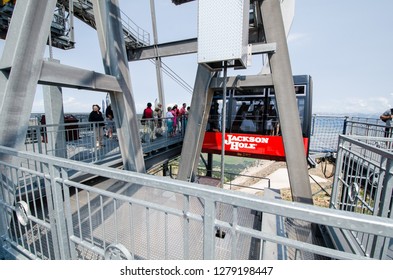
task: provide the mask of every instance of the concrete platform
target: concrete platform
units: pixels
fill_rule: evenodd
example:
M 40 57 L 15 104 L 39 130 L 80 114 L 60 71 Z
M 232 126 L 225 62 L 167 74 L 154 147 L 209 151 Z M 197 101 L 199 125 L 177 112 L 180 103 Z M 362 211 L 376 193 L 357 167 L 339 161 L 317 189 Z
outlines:
M 279 168 L 279 169 L 275 171 L 271 174 L 266 177 L 270 180 L 270 188 L 273 189 L 289 189 L 290 187 L 289 179 L 287 169 L 285 168 Z M 263 190 L 269 187 L 268 185 L 268 181 L 266 180 L 260 180 L 260 181 L 246 188 L 241 189 L 241 191 L 248 193 L 255 193 L 259 191 Z M 322 183 L 327 182 L 327 180 L 318 176 L 313 175 L 309 175 L 313 177 L 311 178 L 310 179 L 310 183 L 319 182 L 317 183 Z

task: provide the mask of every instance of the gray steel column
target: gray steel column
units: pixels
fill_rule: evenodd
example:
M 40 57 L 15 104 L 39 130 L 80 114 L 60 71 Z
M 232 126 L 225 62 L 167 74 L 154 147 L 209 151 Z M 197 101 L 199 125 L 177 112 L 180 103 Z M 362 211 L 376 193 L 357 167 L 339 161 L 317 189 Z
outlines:
M 29 122 L 30 115 L 42 66 L 42 62 L 44 54 L 54 10 L 56 5 L 56 0 L 50 0 L 48 1 L 17 1 L 11 20 L 0 63 L 0 146 L 7 146 L 13 148 L 21 147 L 24 143 Z M 7 220 L 4 214 L 0 217 L 0 237 L 4 239 L 7 234 Z M 6 194 L 4 193 L 0 194 L 1 199 L 7 204 L 14 205 L 14 200 L 12 188 L 16 186 L 10 186 L 10 193 Z M 11 159 L 1 154 L 0 159 L 6 162 L 11 162 Z M 0 170 L 1 176 L 9 176 L 8 170 Z
M 301 127 L 294 88 L 293 79 L 286 37 L 279 0 L 264 0 L 261 4 L 262 17 L 265 33 L 267 43 L 276 43 L 276 53 L 269 53 L 269 59 L 273 82 L 275 90 L 278 111 L 280 119 L 280 124 L 282 132 L 290 185 L 291 185 L 292 197 L 294 201 L 312 204 L 312 194 L 310 185 L 306 158 L 304 148 Z
M 157 48 L 158 42 L 157 28 L 156 19 L 155 6 L 155 2 L 154 0 L 150 0 L 151 12 L 152 24 L 154 39 L 155 59 L 156 73 L 157 85 L 159 98 L 159 102 L 162 104 L 163 112 L 164 114 L 166 106 L 163 86 L 162 73 L 162 67 L 161 58 L 159 55 L 158 46 Z
M 56 0 L 50 0 L 48 1 L 17 1 L 10 24 L 0 64 L 1 73 L 0 78 L 0 145 L 16 148 L 24 144 L 29 120 L 39 78 L 44 54 L 54 10 L 56 5 Z
M 209 88 L 210 82 L 213 74 L 205 67 L 199 64 L 196 76 L 194 91 L 191 102 L 190 113 L 188 118 L 187 127 L 184 139 L 179 165 L 178 179 L 186 181 L 191 181 L 199 163 L 199 156 L 201 152 L 211 104 L 213 96 L 213 90 Z
M 132 90 L 130 75 L 126 53 L 121 21 L 119 5 L 117 0 L 94 0 L 93 5 L 97 31 L 106 75 L 107 74 L 115 76 L 123 92 L 109 92 L 115 121 L 117 128 L 119 143 L 123 159 L 124 169 L 145 173 L 145 166 L 141 142 L 139 132 L 137 116 L 134 98 Z
M 46 130 L 48 134 L 48 143 L 50 147 L 55 147 L 52 150 L 52 155 L 63 158 L 66 158 L 67 154 L 65 132 L 66 128 L 65 126 L 61 126 L 64 122 L 64 118 L 63 99 L 62 90 L 60 87 L 52 86 L 48 86 L 44 85 L 43 88 L 44 110 L 45 114 L 45 118 L 46 124 L 57 124 L 53 126 L 48 126 Z M 49 61 L 60 63 L 60 61 L 53 59 L 49 59 Z M 56 125 L 60 123 L 60 126 Z

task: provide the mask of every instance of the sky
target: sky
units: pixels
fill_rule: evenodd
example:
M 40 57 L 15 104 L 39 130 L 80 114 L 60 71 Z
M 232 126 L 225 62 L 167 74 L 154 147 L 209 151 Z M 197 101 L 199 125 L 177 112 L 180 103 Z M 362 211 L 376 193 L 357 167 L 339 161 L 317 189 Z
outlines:
M 393 37 L 390 30 L 393 25 L 393 0 L 376 0 L 372 2 L 364 0 L 296 0 L 294 19 L 288 39 L 288 45 L 293 75 L 310 74 L 314 80 L 313 114 L 355 114 L 378 115 L 393 106 L 393 81 L 392 76 L 393 54 Z M 155 0 L 158 31 L 158 43 L 162 43 L 197 37 L 197 1 L 177 6 L 170 0 Z M 64 64 L 104 73 L 96 31 L 76 20 L 75 32 L 76 48 L 68 51 L 53 48 L 53 57 Z M 131 81 L 137 112 L 142 112 L 148 102 L 154 102 L 158 97 L 155 68 L 154 64 L 149 61 L 129 62 Z M 68 113 L 75 112 L 90 112 L 92 103 L 101 103 L 107 94 L 63 88 L 64 111 Z M 121 10 L 140 27 L 150 33 L 152 44 L 153 40 L 152 23 L 150 13 L 150 0 L 119 0 Z M 193 54 L 161 59 L 189 85 L 193 88 L 197 66 L 197 55 Z M 165 100 L 166 104 L 190 104 L 192 93 L 180 86 L 164 73 L 163 80 Z M 230 70 L 227 75 L 256 74 L 261 70 L 261 56 L 252 56 L 252 66 L 245 70 Z M 38 86 L 32 112 L 43 112 L 42 87 Z M 4 44 L 2 40 L 0 47 L 1 52 Z M 49 56 L 48 48 L 45 55 Z

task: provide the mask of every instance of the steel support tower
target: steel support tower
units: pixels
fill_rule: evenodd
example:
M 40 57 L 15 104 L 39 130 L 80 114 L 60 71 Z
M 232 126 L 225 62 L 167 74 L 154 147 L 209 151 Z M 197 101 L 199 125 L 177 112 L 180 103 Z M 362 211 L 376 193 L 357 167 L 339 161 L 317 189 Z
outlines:
M 140 172 L 145 172 L 142 148 L 139 134 L 135 104 L 132 88 L 128 62 L 145 59 L 157 59 L 157 52 L 161 57 L 197 53 L 197 38 L 162 44 L 155 42 L 153 46 L 142 43 L 134 44 L 130 48 L 125 39 L 118 1 L 100 0 L 91 1 L 93 7 L 94 23 L 99 41 L 105 73 L 98 73 L 51 61 L 44 60 L 44 54 L 57 1 L 27 1 L 21 0 L 16 2 L 0 64 L 1 75 L 0 80 L 1 115 L 0 124 L 0 145 L 16 148 L 20 148 L 24 142 L 37 84 L 109 92 L 113 109 L 117 112 L 115 119 L 125 169 Z M 250 2 L 254 14 L 253 23 L 249 25 L 249 42 L 252 46 L 252 54 L 267 54 L 270 66 L 271 74 L 265 75 L 246 76 L 244 80 L 239 81 L 234 77 L 230 77 L 225 81 L 217 77 L 216 72 L 200 65 L 196 75 L 189 119 L 180 161 L 179 179 L 191 182 L 198 164 L 214 87 L 223 87 L 224 82 L 229 86 L 274 86 L 276 94 L 289 175 L 294 201 L 312 203 L 310 186 L 304 152 L 298 112 L 294 91 L 291 68 L 281 6 L 287 1 L 271 0 L 251 0 Z M 174 4 L 178 5 L 191 1 L 173 1 Z M 67 1 L 62 1 L 67 8 Z
M 37 85 L 42 84 L 53 86 L 86 89 L 96 91 L 109 92 L 113 108 L 117 112 L 115 116 L 118 127 L 119 141 L 125 169 L 140 172 L 145 172 L 144 162 L 141 143 L 139 137 L 136 111 L 132 89 L 118 1 L 93 0 L 95 25 L 100 45 L 105 74 L 95 72 L 44 60 L 44 53 L 57 0 L 43 1 L 16 1 L 3 53 L 0 63 L 1 75 L 0 79 L 1 115 L 0 127 L 2 132 L 0 136 L 0 145 L 19 149 L 24 142 Z

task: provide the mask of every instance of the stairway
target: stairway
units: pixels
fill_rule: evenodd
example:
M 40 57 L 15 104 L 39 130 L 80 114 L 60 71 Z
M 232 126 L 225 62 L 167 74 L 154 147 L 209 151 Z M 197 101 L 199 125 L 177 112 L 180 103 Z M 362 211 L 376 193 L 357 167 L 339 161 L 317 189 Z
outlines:
M 51 32 L 52 46 L 61 49 L 70 49 L 74 48 L 73 31 L 73 25 L 69 9 L 69 0 L 58 0 L 54 14 L 53 21 L 51 27 Z M 125 13 L 121 12 L 122 23 L 125 43 L 127 50 L 150 45 L 150 34 L 146 31 L 134 23 Z M 95 29 L 95 22 L 93 9 L 93 5 L 90 1 L 84 0 L 73 0 L 73 15 L 80 20 Z M 0 4 L 0 39 L 5 39 L 8 30 L 14 7 L 12 1 L 4 4 Z

